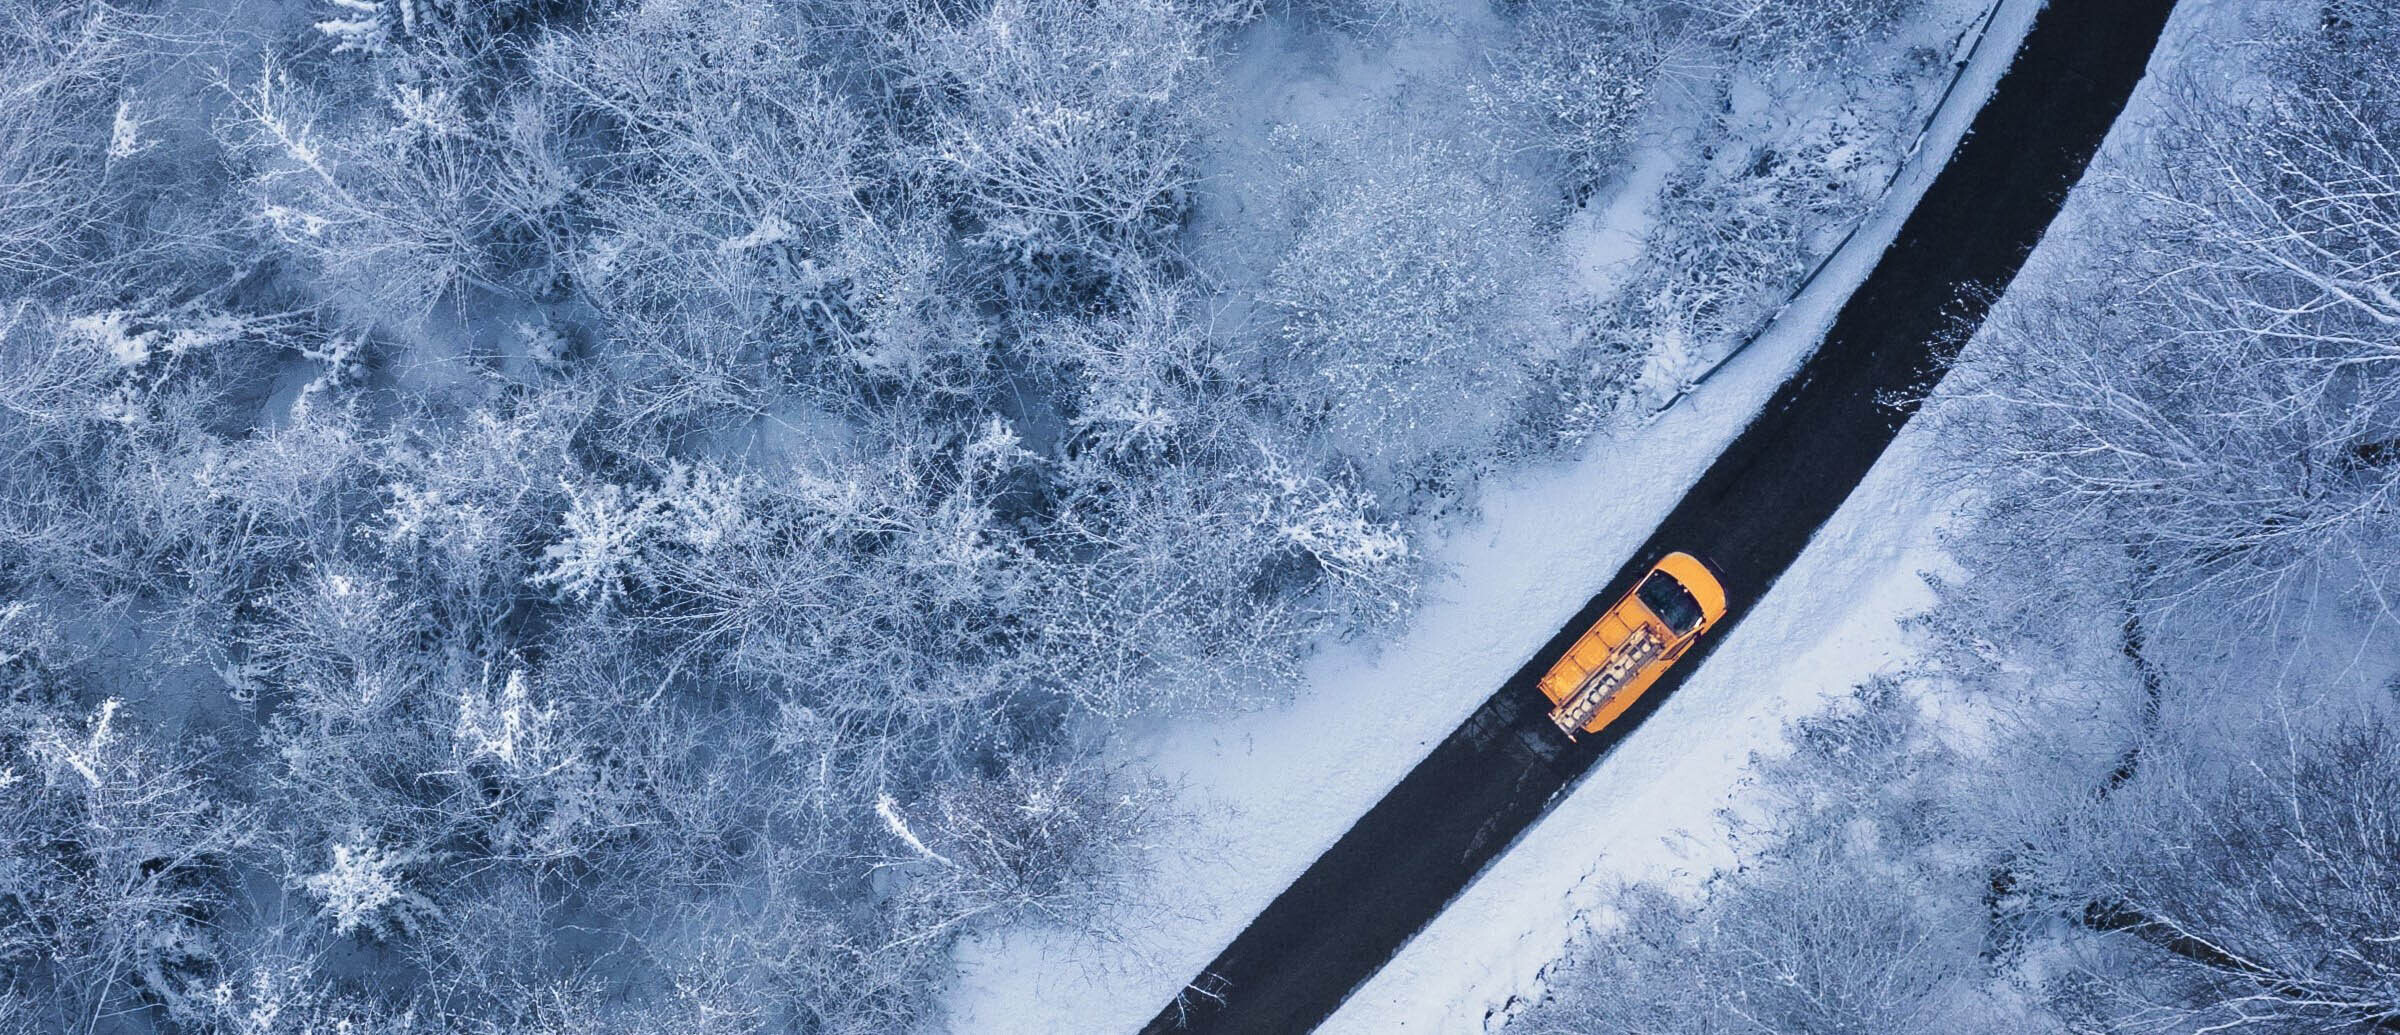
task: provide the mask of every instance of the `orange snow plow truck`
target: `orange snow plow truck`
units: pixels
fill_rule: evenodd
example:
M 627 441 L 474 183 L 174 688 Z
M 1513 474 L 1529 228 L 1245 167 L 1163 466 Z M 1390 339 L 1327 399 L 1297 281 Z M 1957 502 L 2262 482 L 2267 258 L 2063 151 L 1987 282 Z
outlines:
M 1726 594 L 1720 582 L 1699 559 L 1679 551 L 1663 557 L 1627 596 L 1610 608 L 1540 680 L 1540 689 L 1555 705 L 1549 716 L 1572 739 L 1581 733 L 1596 733 L 1623 714 L 1701 635 L 1726 615 Z

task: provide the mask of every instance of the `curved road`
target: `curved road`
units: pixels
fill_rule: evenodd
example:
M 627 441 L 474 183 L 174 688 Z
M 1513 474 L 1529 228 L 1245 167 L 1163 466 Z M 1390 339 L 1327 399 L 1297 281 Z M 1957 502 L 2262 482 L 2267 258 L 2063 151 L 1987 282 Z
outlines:
M 1942 370 L 1941 342 L 1978 323 L 2050 224 L 2142 76 L 2175 0 L 2069 0 L 2044 10 L 1969 131 L 1871 273 L 1844 306 L 1819 349 L 1704 474 L 1617 576 L 1504 685 L 1280 895 L 1143 1032 L 1290 1035 L 1310 1031 L 1462 890 L 1557 798 L 1674 692 L 1765 593 L 1873 465 Z M 1736 610 L 1610 729 L 1570 744 L 1550 725 L 1536 680 L 1570 643 L 1663 554 L 1681 548 L 1718 567 Z

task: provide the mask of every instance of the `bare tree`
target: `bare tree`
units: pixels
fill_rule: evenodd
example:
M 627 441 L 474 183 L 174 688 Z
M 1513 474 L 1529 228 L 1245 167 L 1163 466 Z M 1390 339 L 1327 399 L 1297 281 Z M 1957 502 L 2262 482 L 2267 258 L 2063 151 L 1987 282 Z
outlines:
M 1279 259 L 1261 294 L 1277 321 L 1276 333 L 1290 360 L 1267 367 L 1298 422 L 1327 436 L 1334 450 L 1359 462 L 1375 490 L 1396 501 L 1422 487 L 1443 485 L 1488 457 L 1515 411 L 1490 400 L 1514 400 L 1527 389 L 1532 361 L 1557 346 L 1538 303 L 1556 288 L 1532 271 L 1533 242 L 1499 172 L 1446 143 L 1407 140 L 1366 145 L 1372 168 L 1321 146 L 1295 156 L 1310 173 L 1301 199 L 1299 240 Z
M 152 746 L 118 699 L 109 698 L 85 715 L 27 698 L 17 685 L 0 713 L 0 849 L 0 988 L 39 1001 L 52 1030 L 92 1032 L 118 1013 L 158 1002 L 177 1014 L 189 1014 L 219 965 L 209 924 L 229 898 L 237 864 L 253 843 L 255 829 L 250 814 L 229 804 L 193 763 Z
M 1971 403 L 1961 409 L 2023 486 L 2023 505 L 2050 515 L 2060 535 L 2126 540 L 2141 562 L 2164 574 L 2151 589 L 2162 599 L 2195 597 L 2258 610 L 2323 576 L 2388 597 L 2399 467 L 2389 431 L 2400 414 L 2400 314 L 2392 304 L 2400 251 L 2400 86 L 2385 63 L 2342 87 L 2288 78 L 2241 98 L 2183 83 L 2153 141 L 2159 152 L 2116 186 L 2126 216 L 2099 216 L 2122 247 L 2092 258 L 2094 276 L 2057 278 L 2050 297 L 2009 305 L 1987 349 L 1970 351 L 1946 394 Z
M 1172 105 L 1200 65 L 1205 26 L 1190 5 L 1161 0 L 1106 0 L 1097 4 L 1042 0 L 1003 0 L 988 7 L 954 14 L 928 9 L 917 14 L 907 62 L 930 113 L 932 140 L 921 157 L 927 171 L 952 186 L 962 210 L 977 222 L 974 238 L 1003 265 L 1002 292 L 1036 309 L 1049 300 L 1077 301 L 1148 261 L 1180 221 L 1186 193 L 1186 130 Z
M 1921 6 L 1923 0 L 1682 0 L 1681 4 L 1708 22 L 1709 32 L 1742 51 L 1782 63 L 1841 61 L 1855 52 L 1862 41 L 1874 39 Z
M 905 882 L 901 910 L 923 929 L 909 932 L 914 938 L 1011 920 L 1106 931 L 1111 916 L 1131 904 L 1131 895 L 1147 865 L 1142 850 L 1167 820 L 1164 787 L 1142 775 L 1104 766 L 1089 756 L 1063 755 L 1055 759 L 1016 759 L 999 773 L 945 783 L 922 802 L 904 806 L 885 796 L 874 807 L 894 844 L 884 864 Z
M 1618 170 L 1661 90 L 1699 85 L 1717 75 L 1717 56 L 1703 32 L 1705 27 L 1676 5 L 1618 2 L 1544 2 L 1527 4 L 1517 11 L 1507 39 L 1493 51 L 1489 96 L 1493 113 L 1512 121 L 1512 130 L 1523 145 L 1559 163 L 1571 194 L 1581 198 Z
M 1769 871 L 1728 878 L 1712 888 L 1705 903 L 1689 906 L 1656 889 L 1633 889 L 1617 902 L 1617 920 L 1552 969 L 1551 999 L 1509 1024 L 1509 1031 L 1549 1035 L 1776 1035 L 1789 1032 L 1853 1035 L 2019 1030 L 1991 1024 L 1980 1000 L 1981 969 L 1974 911 L 1944 908 L 1861 859 L 1842 860 L 1822 847 L 1777 861 Z
M 714 4 L 649 0 L 600 19 L 586 30 L 548 32 L 531 53 L 537 95 L 549 97 L 576 123 L 600 128 L 611 140 L 578 169 L 582 221 L 571 267 L 573 278 L 613 323 L 604 333 L 620 350 L 661 360 L 661 380 L 753 392 L 758 360 L 774 356 L 810 375 L 844 344 L 834 340 L 850 327 L 849 287 L 859 274 L 841 241 L 849 233 L 877 233 L 860 198 L 876 140 L 865 118 L 835 92 L 807 25 L 763 3 Z M 835 363 L 831 372 L 854 376 L 856 366 Z
M 2247 1031 L 2333 1035 L 2387 1028 L 2400 1019 L 2400 948 L 2388 934 L 2400 918 L 2400 826 L 2388 804 L 2400 789 L 2400 735 L 2386 719 L 2373 716 L 2319 731 L 2296 727 L 2200 736 L 2196 731 L 2148 743 L 2139 775 L 2067 825 L 2036 856 L 2043 887 L 2094 926 L 2112 931 L 2056 989 L 2061 1002 L 2087 1022 L 2115 1032 Z
M 109 4 L 61 5 L 32 0 L 11 0 L 0 8 L 0 108 L 0 278 L 23 284 L 60 283 L 75 285 L 95 257 L 89 248 L 105 238 L 99 231 L 123 196 L 107 186 L 113 160 L 130 155 L 138 140 L 124 140 L 120 124 L 138 116 L 122 104 L 117 85 L 137 50 L 133 43 L 140 19 Z

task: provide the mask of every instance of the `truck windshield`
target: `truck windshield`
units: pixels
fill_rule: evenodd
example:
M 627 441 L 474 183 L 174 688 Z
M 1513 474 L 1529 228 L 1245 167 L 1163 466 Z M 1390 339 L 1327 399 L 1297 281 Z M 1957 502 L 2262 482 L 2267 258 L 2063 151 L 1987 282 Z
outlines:
M 1699 625 L 1703 615 L 1699 604 L 1685 587 L 1664 572 L 1652 572 L 1640 586 L 1637 593 L 1642 604 L 1668 626 L 1672 632 L 1679 636 L 1690 632 Z

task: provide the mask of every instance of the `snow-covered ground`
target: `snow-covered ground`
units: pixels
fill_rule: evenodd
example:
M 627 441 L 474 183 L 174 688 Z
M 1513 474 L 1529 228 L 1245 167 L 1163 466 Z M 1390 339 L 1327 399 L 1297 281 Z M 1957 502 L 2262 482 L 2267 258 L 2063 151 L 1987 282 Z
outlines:
M 1892 196 L 1773 328 L 1702 390 L 1644 427 L 1595 444 L 1576 462 L 1523 471 L 1484 491 L 1478 517 L 1432 547 L 1448 578 L 1432 586 L 1414 622 L 1389 642 L 1332 648 L 1314 660 L 1306 686 L 1286 707 L 1217 719 L 1168 721 L 1123 740 L 1118 750 L 1177 782 L 1194 821 L 1155 846 L 1146 904 L 1098 932 L 1016 929 L 967 941 L 948 1003 L 952 1030 L 993 1034 L 1135 1031 L 1257 913 L 1582 605 L 1814 346 L 1849 292 L 1872 265 L 1999 77 L 2039 2 L 2004 0 L 1992 33 Z M 1706 827 L 1751 752 L 1775 745 L 1782 720 L 1873 670 L 1898 648 L 1892 618 L 1916 608 L 1939 500 L 1908 479 L 1918 447 L 1900 446 L 1822 536 L 1846 540 L 1839 563 L 1814 550 L 1689 685 L 1386 971 L 1357 994 L 1327 1031 L 1474 1031 L 1487 1007 L 1524 991 L 1567 940 L 1577 908 L 1604 889 L 1592 859 L 1705 872 L 1714 855 L 1680 856 L 1660 843 L 1677 829 Z

